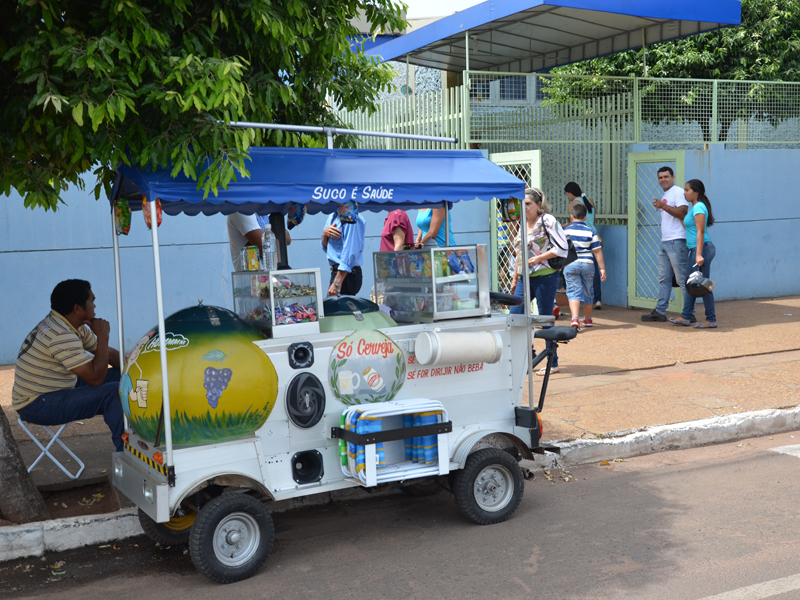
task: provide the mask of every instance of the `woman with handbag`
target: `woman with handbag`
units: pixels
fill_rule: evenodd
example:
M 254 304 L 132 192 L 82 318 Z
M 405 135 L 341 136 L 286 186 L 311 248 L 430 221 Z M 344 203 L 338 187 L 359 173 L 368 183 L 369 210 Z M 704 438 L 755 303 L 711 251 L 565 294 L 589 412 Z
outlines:
M 692 205 L 683 221 L 686 229 L 686 242 L 689 249 L 686 273 L 687 279 L 698 267 L 705 279 L 710 279 L 710 265 L 716 253 L 716 249 L 707 232 L 708 228 L 713 225 L 715 221 L 710 202 L 705 193 L 704 183 L 697 179 L 692 179 L 685 184 L 684 193 L 685 199 Z M 693 324 L 695 328 L 702 329 L 717 328 L 717 324 L 713 292 L 703 296 L 703 300 L 705 312 L 705 322 Z M 695 311 L 696 298 L 687 292 L 684 296 L 684 304 L 681 318 L 670 317 L 670 321 L 675 324 L 689 326 Z
M 560 224 L 549 212 L 550 206 L 541 190 L 534 188 L 527 188 L 525 195 L 526 226 L 527 230 L 525 237 L 529 256 L 527 268 L 523 269 L 522 260 L 522 230 L 515 240 L 516 258 L 516 266 L 511 285 L 512 292 L 515 296 L 524 298 L 525 278 L 528 282 L 531 299 L 535 298 L 541 314 L 548 314 L 554 304 L 558 281 L 558 270 L 547 261 L 554 259 L 566 258 L 569 252 L 569 242 Z M 524 314 L 524 306 L 513 306 L 509 309 L 511 314 Z M 558 356 L 554 355 L 551 373 L 559 373 Z M 545 369 L 541 369 L 535 373 L 541 376 L 545 375 Z M 548 349 L 551 342 L 547 342 Z

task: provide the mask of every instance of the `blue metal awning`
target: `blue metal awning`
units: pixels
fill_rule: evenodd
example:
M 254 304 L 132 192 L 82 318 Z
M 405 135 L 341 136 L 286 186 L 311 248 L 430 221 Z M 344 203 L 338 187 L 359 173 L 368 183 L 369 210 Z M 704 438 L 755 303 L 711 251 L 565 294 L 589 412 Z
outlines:
M 216 196 L 210 193 L 206 200 L 194 181 L 181 174 L 171 178 L 170 169 L 155 171 L 122 165 L 117 169 L 119 176 L 111 196 L 114 200 L 120 195 L 134 200 L 160 198 L 163 211 L 171 216 L 181 213 L 190 215 L 240 212 L 250 214 L 287 213 L 290 201 L 305 204 L 309 214 L 334 212 L 337 204 L 356 199 L 360 210 L 377 212 L 396 209 L 443 206 L 445 202 L 478 199 L 487 201 L 493 198 L 523 198 L 525 187 L 523 182 L 483 157 L 480 151 L 460 150 L 378 150 L 282 148 L 251 148 L 248 169 L 251 177 L 232 182 Z M 130 203 L 131 210 L 142 210 L 140 201 Z
M 740 24 L 741 20 L 741 0 L 490 0 L 444 18 L 396 39 L 370 49 L 367 54 L 378 56 L 384 61 L 406 59 L 412 64 L 449 71 L 461 72 L 466 69 L 466 33 L 470 32 L 469 65 L 471 70 L 528 73 L 627 50 L 668 40 Z

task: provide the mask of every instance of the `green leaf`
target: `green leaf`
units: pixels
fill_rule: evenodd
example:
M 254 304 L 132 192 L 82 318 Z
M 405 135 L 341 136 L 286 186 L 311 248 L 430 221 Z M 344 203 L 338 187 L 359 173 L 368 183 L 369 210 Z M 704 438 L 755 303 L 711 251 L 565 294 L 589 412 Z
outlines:
M 198 362 L 207 361 L 215 363 L 224 361 L 228 355 L 223 352 L 219 350 L 212 350 L 205 354 Z

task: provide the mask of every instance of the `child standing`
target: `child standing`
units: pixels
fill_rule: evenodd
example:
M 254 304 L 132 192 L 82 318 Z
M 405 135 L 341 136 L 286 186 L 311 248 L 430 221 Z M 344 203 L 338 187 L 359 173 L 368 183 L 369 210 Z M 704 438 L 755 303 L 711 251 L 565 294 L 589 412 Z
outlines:
M 599 239 L 596 233 L 585 224 L 587 213 L 586 207 L 582 204 L 572 203 L 570 210 L 574 222 L 564 228 L 564 232 L 572 241 L 579 258 L 565 267 L 564 272 L 571 315 L 571 326 L 581 332 L 579 316 L 581 304 L 584 309 L 584 318 L 583 325 L 588 328 L 593 326 L 592 316 L 594 269 L 593 253 L 599 266 L 601 282 L 606 280 L 606 274 L 603 255 Z

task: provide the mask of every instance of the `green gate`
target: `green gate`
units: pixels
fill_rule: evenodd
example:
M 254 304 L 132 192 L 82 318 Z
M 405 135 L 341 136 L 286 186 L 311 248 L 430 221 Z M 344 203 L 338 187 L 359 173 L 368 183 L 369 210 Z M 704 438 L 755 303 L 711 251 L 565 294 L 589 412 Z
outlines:
M 628 305 L 634 307 L 654 309 L 657 301 L 659 288 L 658 275 L 658 256 L 661 246 L 661 219 L 658 210 L 651 204 L 654 198 L 660 199 L 664 193 L 657 180 L 657 170 L 663 166 L 671 167 L 675 174 L 675 184 L 683 187 L 684 173 L 684 151 L 670 151 L 631 153 L 628 157 L 628 184 L 629 188 L 628 211 L 628 247 L 629 251 L 628 264 Z M 682 293 L 680 288 L 674 288 L 670 298 L 668 310 L 679 313 L 682 308 Z

